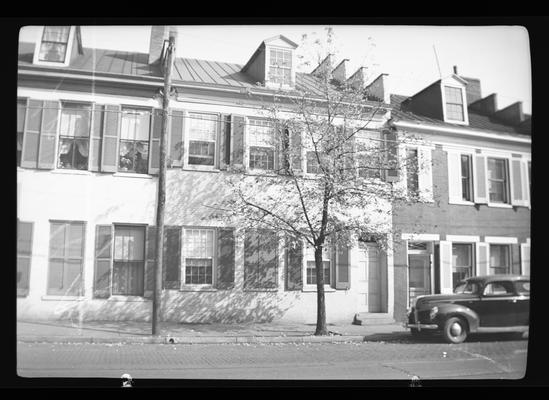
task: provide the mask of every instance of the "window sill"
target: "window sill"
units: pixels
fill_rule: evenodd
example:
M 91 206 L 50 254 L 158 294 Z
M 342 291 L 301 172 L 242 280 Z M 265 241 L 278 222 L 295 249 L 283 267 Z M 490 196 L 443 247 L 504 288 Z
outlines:
M 221 171 L 217 168 L 212 166 L 207 167 L 205 166 L 201 166 L 185 165 L 181 167 L 181 169 L 187 171 L 196 171 L 207 172 L 218 173 Z
M 487 203 L 488 207 L 501 208 L 506 208 L 510 209 L 514 207 L 510 204 L 502 203 Z
M 135 296 L 115 295 L 111 295 L 107 300 L 107 301 L 118 302 L 147 302 L 152 300 L 145 298 L 141 296 Z
M 183 285 L 179 290 L 179 291 L 184 292 L 217 292 L 218 290 L 214 287 L 209 285 L 205 286 L 201 286 Z
M 72 296 L 52 295 L 45 295 L 41 297 L 41 300 L 48 301 L 81 301 L 85 299 L 85 297 L 83 296 Z
M 302 289 L 302 292 L 317 292 L 317 290 L 316 286 L 308 286 L 304 285 Z M 336 289 L 330 286 L 326 286 L 325 284 L 324 291 L 327 293 L 332 292 L 336 292 Z
M 117 172 L 112 175 L 116 177 L 133 178 L 138 178 L 153 179 L 153 176 L 148 174 L 129 173 L 127 172 Z
M 244 288 L 243 291 L 246 292 L 278 292 L 278 288 Z
M 53 173 L 58 174 L 77 175 L 88 175 L 88 176 L 92 175 L 92 172 L 88 170 L 84 170 L 66 169 L 55 169 L 50 171 Z
M 474 202 L 468 201 L 462 200 L 464 201 L 457 201 L 453 200 L 455 201 L 449 201 L 449 204 L 452 205 L 461 205 L 474 206 L 475 204 Z

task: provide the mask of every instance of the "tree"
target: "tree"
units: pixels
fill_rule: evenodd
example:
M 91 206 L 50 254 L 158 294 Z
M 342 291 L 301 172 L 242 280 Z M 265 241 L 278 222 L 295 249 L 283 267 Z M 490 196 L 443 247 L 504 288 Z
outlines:
M 369 94 L 361 81 L 339 82 L 330 76 L 333 69 L 331 48 L 334 44 L 333 30 L 328 29 L 326 41 L 315 40 L 313 45 L 323 49 L 327 56 L 317 58 L 318 64 L 313 73 L 316 84 L 315 94 L 298 87 L 290 92 L 278 91 L 272 101 L 263 105 L 264 124 L 248 127 L 249 138 L 254 141 L 253 152 L 250 156 L 250 166 L 261 173 L 242 174 L 242 170 L 232 169 L 228 175 L 228 181 L 235 194 L 223 205 L 233 223 L 248 229 L 271 229 L 283 234 L 291 247 L 304 242 L 314 250 L 317 297 L 317 321 L 315 335 L 327 335 L 324 283 L 323 252 L 328 248 L 346 249 L 361 240 L 375 240 L 382 246 L 387 246 L 387 238 L 392 229 L 390 216 L 392 204 L 397 201 L 417 201 L 419 196 L 411 196 L 402 179 L 392 183 L 405 163 L 411 177 L 419 166 L 417 157 L 407 157 L 399 151 L 402 144 L 416 140 L 410 136 L 396 133 L 386 106 L 379 102 L 369 100 Z M 414 188 L 413 178 L 408 184 Z

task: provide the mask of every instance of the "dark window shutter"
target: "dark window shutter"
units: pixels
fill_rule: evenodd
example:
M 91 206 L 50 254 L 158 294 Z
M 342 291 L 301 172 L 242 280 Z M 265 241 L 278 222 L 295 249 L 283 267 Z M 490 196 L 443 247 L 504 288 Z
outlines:
M 165 226 L 163 242 L 164 246 L 163 279 L 163 289 L 180 289 L 181 254 L 182 228 L 177 226 Z
M 301 290 L 303 286 L 302 272 L 303 262 L 303 244 L 300 240 L 295 242 L 291 242 L 287 239 L 286 246 L 286 290 Z
M 384 142 L 384 146 L 386 153 L 386 171 L 385 178 L 387 182 L 393 182 L 398 181 L 399 177 L 398 164 L 398 145 L 397 140 L 398 138 L 396 130 L 385 130 L 383 131 L 385 139 Z
M 336 253 L 336 270 L 335 289 L 350 289 L 350 271 L 349 252 L 349 248 L 347 247 L 338 246 Z
M 151 119 L 150 139 L 149 152 L 149 174 L 158 174 L 160 166 L 160 141 L 162 131 L 162 127 L 163 109 L 154 109 L 151 114 L 152 118 Z
M 90 169 L 92 171 L 100 171 L 101 151 L 101 144 L 103 128 L 104 118 L 104 106 L 95 104 L 93 106 L 93 112 L 91 136 L 89 155 Z
M 32 256 L 32 246 L 33 224 L 34 223 L 18 221 L 17 228 L 17 296 L 27 296 L 29 292 L 29 288 L 30 272 Z
M 521 274 L 521 270 L 520 249 L 520 244 L 511 244 L 511 258 L 512 262 L 511 269 L 511 274 Z
M 221 115 L 221 125 L 220 148 L 220 169 L 225 169 L 230 164 L 231 152 L 231 115 Z
M 44 101 L 44 108 L 42 116 L 42 123 L 40 131 L 39 149 L 38 158 L 38 168 L 45 169 L 55 169 L 56 156 L 57 130 L 61 105 L 60 101 Z
M 40 130 L 42 122 L 43 101 L 40 101 L 29 99 L 28 104 L 23 141 L 22 155 L 21 160 L 21 166 L 27 168 L 37 168 L 38 158 L 38 150 L 40 134 Z
M 144 284 L 144 298 L 152 298 L 154 293 L 154 281 L 156 261 L 156 238 L 157 230 L 156 226 L 148 226 L 146 236 L 146 250 L 147 254 L 146 256 Z
M 95 263 L 93 296 L 96 298 L 106 298 L 110 297 L 111 291 L 112 252 L 112 247 L 113 229 L 112 225 L 96 225 Z
M 106 172 L 116 172 L 118 168 L 119 155 L 118 154 L 118 141 L 120 128 L 121 112 L 121 106 L 117 105 L 105 105 L 104 112 L 104 123 L 103 138 L 101 158 L 101 171 Z
M 302 143 L 301 131 L 290 131 L 290 152 L 291 156 L 290 158 L 292 165 L 292 169 L 295 171 L 302 171 L 302 161 L 301 157 Z
M 241 116 L 233 115 L 232 118 L 232 165 L 242 167 L 244 163 L 244 140 L 245 118 Z
M 276 232 L 268 230 L 253 230 L 246 231 L 244 249 L 244 287 L 250 289 L 269 289 L 277 287 L 278 248 L 278 238 Z
M 235 262 L 235 246 L 234 229 L 230 228 L 220 228 L 218 231 L 217 245 L 218 250 L 217 259 L 217 289 L 230 289 L 234 288 Z
M 171 109 L 170 112 L 171 118 L 170 116 L 169 153 L 169 161 L 168 165 L 171 167 L 181 166 L 183 162 L 184 140 L 184 125 L 185 121 L 184 116 L 184 112 L 180 110 L 175 110 Z

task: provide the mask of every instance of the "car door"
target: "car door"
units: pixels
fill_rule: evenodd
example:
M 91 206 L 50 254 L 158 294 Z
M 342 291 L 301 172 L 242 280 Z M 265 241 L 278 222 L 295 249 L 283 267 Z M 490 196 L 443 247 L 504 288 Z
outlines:
M 493 281 L 486 284 L 482 293 L 477 310 L 480 319 L 479 324 L 480 327 L 507 327 L 516 325 L 517 315 L 516 298 L 514 294 L 514 290 L 513 283 L 509 281 Z
M 517 315 L 516 326 L 529 326 L 529 311 L 530 289 L 530 284 L 529 280 L 521 280 L 515 282 L 516 296 L 516 303 L 515 303 Z

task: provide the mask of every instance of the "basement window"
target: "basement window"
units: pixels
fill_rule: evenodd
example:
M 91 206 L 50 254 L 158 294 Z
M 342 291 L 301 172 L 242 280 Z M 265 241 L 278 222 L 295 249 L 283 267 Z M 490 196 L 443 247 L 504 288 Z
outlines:
M 66 58 L 67 52 L 70 29 L 70 26 L 48 26 L 44 28 L 41 43 L 39 54 L 39 60 L 42 61 L 64 63 Z

